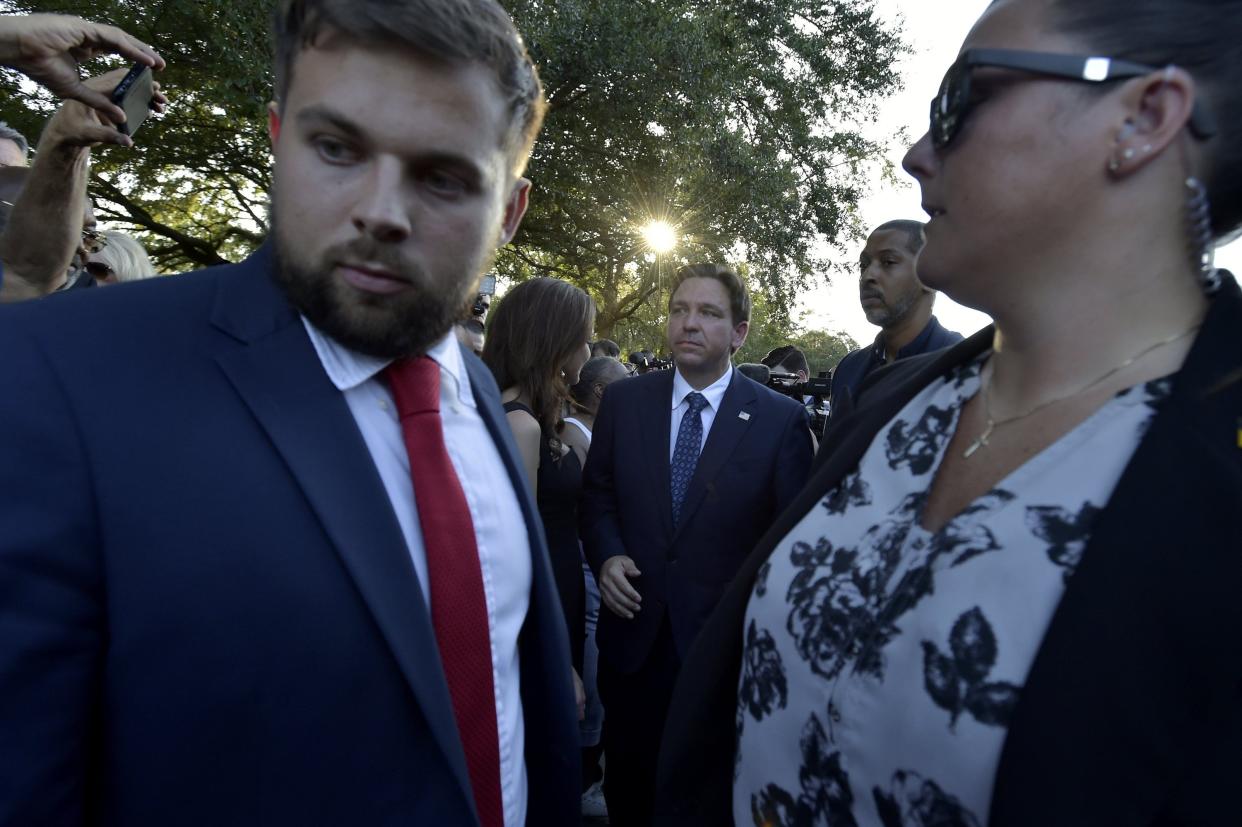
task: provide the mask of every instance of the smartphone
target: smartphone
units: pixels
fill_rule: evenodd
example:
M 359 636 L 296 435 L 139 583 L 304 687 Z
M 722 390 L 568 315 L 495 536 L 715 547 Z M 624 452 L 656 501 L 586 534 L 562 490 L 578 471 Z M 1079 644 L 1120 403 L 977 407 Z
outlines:
M 135 64 L 113 91 L 110 97 L 112 102 L 124 110 L 127 119 L 124 123 L 117 125 L 118 130 L 127 135 L 133 136 L 150 112 L 154 96 L 154 85 L 151 68 L 143 64 Z
M 496 275 L 485 275 L 481 277 L 480 284 L 478 291 L 481 294 L 494 295 L 496 291 Z

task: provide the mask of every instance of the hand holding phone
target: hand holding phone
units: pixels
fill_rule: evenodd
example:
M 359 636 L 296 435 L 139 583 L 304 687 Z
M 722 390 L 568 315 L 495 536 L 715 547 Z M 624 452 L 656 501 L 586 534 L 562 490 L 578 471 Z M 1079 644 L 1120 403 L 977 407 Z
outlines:
M 152 110 L 156 99 L 156 92 L 151 67 L 138 62 L 127 74 L 111 93 L 110 100 L 125 112 L 126 121 L 116 127 L 121 133 L 132 137 Z

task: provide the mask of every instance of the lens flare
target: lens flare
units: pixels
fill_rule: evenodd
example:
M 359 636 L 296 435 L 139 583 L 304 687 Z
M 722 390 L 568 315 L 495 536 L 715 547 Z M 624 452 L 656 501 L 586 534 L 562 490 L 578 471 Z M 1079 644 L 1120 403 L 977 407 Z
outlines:
M 678 240 L 676 229 L 666 221 L 656 220 L 648 223 L 642 228 L 641 232 L 648 249 L 658 254 L 664 254 L 674 249 Z

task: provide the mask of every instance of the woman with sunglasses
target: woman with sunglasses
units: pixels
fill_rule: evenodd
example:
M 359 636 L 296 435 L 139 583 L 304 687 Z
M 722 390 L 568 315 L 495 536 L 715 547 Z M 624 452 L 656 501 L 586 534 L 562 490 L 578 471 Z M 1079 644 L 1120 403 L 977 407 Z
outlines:
M 150 278 L 158 275 L 154 268 L 144 247 L 136 238 L 121 232 L 105 231 L 99 234 L 104 242 L 98 249 L 90 251 L 83 268 L 93 277 L 97 285 L 107 285 Z
M 994 317 L 995 325 L 949 350 L 897 363 L 869 379 L 857 410 L 828 432 L 821 469 L 748 560 L 689 655 L 669 715 L 661 761 L 661 825 L 1161 825 L 1238 823 L 1233 783 L 1242 773 L 1242 435 L 1242 297 L 1232 277 L 1212 267 L 1210 250 L 1242 225 L 1242 7 L 1238 0 L 996 0 L 974 27 L 932 106 L 931 130 L 909 152 L 903 165 L 918 181 L 930 220 L 918 269 L 922 282 Z

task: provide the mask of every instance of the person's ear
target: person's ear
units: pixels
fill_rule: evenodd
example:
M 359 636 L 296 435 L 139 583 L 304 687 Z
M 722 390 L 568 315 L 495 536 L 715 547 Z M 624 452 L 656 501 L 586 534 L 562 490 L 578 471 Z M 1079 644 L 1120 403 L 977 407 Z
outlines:
M 732 352 L 735 353 L 742 347 L 747 337 L 749 326 L 749 321 L 744 321 L 739 323 L 733 328 L 731 340 Z
M 1170 65 L 1165 69 L 1131 81 L 1121 90 L 1124 118 L 1116 127 L 1115 138 L 1106 168 L 1115 178 L 1125 177 L 1143 168 L 1174 144 L 1190 121 L 1198 91 L 1192 77 L 1185 70 Z
M 506 202 L 501 231 L 500 246 L 509 243 L 515 235 L 528 206 L 529 195 L 532 184 L 530 180 L 523 177 L 518 179 L 515 183 Z
M 269 136 L 273 149 L 278 144 L 282 121 L 278 105 L 274 100 L 268 103 L 268 126 Z

